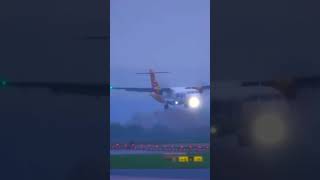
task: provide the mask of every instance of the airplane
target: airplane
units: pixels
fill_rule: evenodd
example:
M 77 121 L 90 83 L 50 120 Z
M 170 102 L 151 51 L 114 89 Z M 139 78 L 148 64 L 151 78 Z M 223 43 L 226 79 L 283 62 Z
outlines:
M 29 88 L 48 89 L 57 94 L 87 95 L 93 97 L 100 97 L 107 96 L 108 98 L 111 89 L 120 89 L 130 91 L 149 92 L 153 98 L 168 105 L 185 104 L 187 97 L 194 96 L 199 97 L 204 89 L 211 89 L 211 105 L 212 109 L 211 114 L 213 114 L 212 133 L 214 137 L 223 137 L 229 135 L 236 135 L 240 145 L 244 146 L 252 144 L 252 128 L 255 128 L 254 124 L 256 120 L 256 115 L 260 110 L 265 111 L 264 104 L 270 104 L 270 102 L 287 102 L 294 101 L 299 93 L 304 89 L 316 89 L 320 88 L 320 76 L 298 77 L 292 77 L 287 79 L 281 80 L 241 81 L 233 82 L 212 82 L 207 86 L 176 88 L 161 88 L 153 76 L 158 73 L 168 73 L 166 72 L 149 72 L 144 74 L 149 74 L 151 79 L 152 84 L 152 88 L 129 88 L 113 87 L 106 83 L 82 83 L 60 82 L 30 82 L 8 81 L 0 81 L 0 86 L 4 87 L 8 87 L 24 89 Z M 179 93 L 189 96 L 184 97 L 178 96 Z M 270 105 L 276 110 L 277 106 Z M 170 92 L 173 97 L 170 99 Z M 270 112 L 265 112 L 265 114 L 270 114 Z M 274 117 L 273 119 L 282 119 L 278 118 Z M 194 102 L 190 103 L 191 107 Z M 259 106 L 262 106 L 259 111 Z M 283 116 L 279 114 L 276 116 Z M 274 130 L 269 131 L 273 132 Z
M 201 94 L 202 94 L 204 90 L 210 89 L 210 85 L 195 87 L 197 86 L 181 87 L 173 87 L 161 88 L 156 78 L 156 74 L 165 73 L 169 73 L 167 72 L 156 72 L 149 68 L 149 72 L 145 73 L 136 73 L 139 74 L 145 74 L 150 75 L 151 88 L 147 88 L 125 87 L 115 87 L 111 86 L 110 88 L 113 90 L 122 90 L 138 92 L 147 92 L 158 102 L 164 104 L 164 109 L 169 109 L 169 105 L 174 106 L 182 105 L 187 108 L 199 108 L 201 104 Z

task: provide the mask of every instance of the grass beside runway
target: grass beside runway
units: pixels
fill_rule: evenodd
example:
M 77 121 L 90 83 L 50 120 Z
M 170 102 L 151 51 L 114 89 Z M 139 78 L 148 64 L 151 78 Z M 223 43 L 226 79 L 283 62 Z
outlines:
M 208 153 L 200 155 L 203 156 L 203 162 L 179 162 L 177 161 L 175 162 L 171 160 L 165 158 L 164 155 L 158 154 L 140 154 L 120 155 L 111 155 L 110 158 L 110 164 L 112 169 L 161 169 L 165 168 L 170 169 L 182 168 L 180 169 L 197 168 L 210 168 L 210 155 L 211 154 Z

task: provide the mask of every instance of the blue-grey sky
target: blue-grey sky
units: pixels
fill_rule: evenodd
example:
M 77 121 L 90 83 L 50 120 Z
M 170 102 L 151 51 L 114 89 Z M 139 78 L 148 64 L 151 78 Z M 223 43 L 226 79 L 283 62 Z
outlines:
M 123 86 L 150 87 L 149 76 L 137 75 L 134 72 L 144 72 L 151 68 L 160 71 L 168 71 L 172 74 L 160 74 L 157 78 L 161 86 L 177 86 L 198 85 L 209 83 L 210 77 L 210 11 L 209 0 L 120 0 L 111 0 L 110 31 L 110 78 L 112 86 Z M 162 105 L 153 100 L 147 93 L 138 93 L 118 92 L 112 91 L 111 96 L 111 121 L 124 122 L 130 119 L 135 112 L 149 112 L 163 109 Z

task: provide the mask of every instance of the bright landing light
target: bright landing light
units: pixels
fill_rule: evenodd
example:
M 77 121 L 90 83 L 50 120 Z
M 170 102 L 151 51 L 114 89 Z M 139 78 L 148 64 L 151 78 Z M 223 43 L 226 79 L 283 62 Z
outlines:
M 191 108 L 195 108 L 199 107 L 200 103 L 200 101 L 198 97 L 191 97 L 188 102 L 188 103 Z

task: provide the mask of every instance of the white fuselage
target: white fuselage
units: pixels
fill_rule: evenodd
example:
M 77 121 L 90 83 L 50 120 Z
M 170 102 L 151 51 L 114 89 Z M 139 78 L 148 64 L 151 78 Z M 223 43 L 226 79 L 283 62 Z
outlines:
M 199 101 L 201 96 L 199 91 L 195 89 L 188 89 L 184 87 L 174 87 L 169 89 L 171 89 L 171 91 L 170 93 L 168 92 L 163 93 L 163 98 L 164 98 L 166 103 L 173 105 L 187 104 L 189 99 L 193 97 L 199 99 Z

